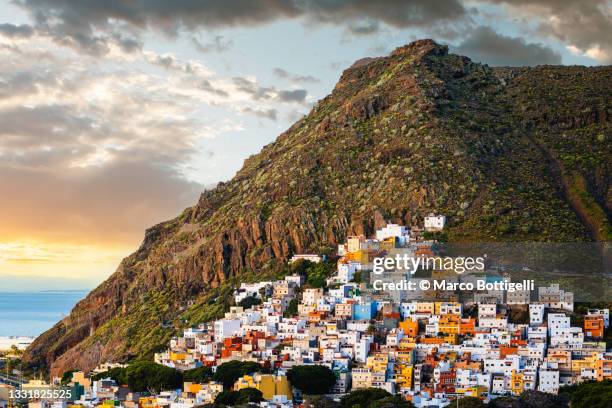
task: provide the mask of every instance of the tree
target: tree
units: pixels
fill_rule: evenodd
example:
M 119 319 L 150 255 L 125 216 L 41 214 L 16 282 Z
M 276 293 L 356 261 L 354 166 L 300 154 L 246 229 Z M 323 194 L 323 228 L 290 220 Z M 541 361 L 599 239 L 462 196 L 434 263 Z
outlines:
M 208 382 L 213 378 L 214 374 L 211 368 L 206 366 L 202 366 L 194 369 L 183 371 L 183 380 L 187 382 L 199 383 L 203 383 Z
M 261 391 L 255 388 L 245 388 L 238 391 L 239 394 L 238 401 L 239 404 L 252 403 L 258 403 L 264 400 L 263 395 Z
M 322 408 L 341 408 L 340 404 L 332 399 L 327 397 L 323 395 L 306 395 L 303 402 L 303 406 L 309 407 Z
M 597 408 L 610 407 L 610 401 L 612 401 L 612 379 L 599 382 L 585 382 L 580 384 L 567 387 L 562 387 L 559 392 L 561 396 L 569 398 L 572 408 L 584 408 L 588 407 Z
M 72 381 L 72 377 L 73 373 L 77 370 L 69 370 L 64 372 L 61 378 L 61 383 L 62 385 L 66 385 Z
M 325 287 L 327 278 L 332 270 L 330 266 L 327 262 L 321 262 L 319 263 L 313 264 L 307 268 L 306 272 L 307 276 L 307 283 L 314 288 L 320 288 Z
M 297 274 L 305 276 L 307 275 L 307 271 L 311 266 L 316 265 L 312 262 L 307 260 L 301 259 L 298 260 L 294 262 L 293 262 L 288 265 L 288 274 Z
M 117 367 L 109 370 L 92 376 L 92 380 L 96 381 L 107 378 L 110 378 L 120 385 L 127 384 L 127 380 L 125 376 L 126 370 L 125 368 Z
M 255 305 L 259 305 L 263 302 L 258 298 L 250 296 L 248 296 L 241 300 L 238 305 L 244 308 L 244 309 L 248 309 Z
M 261 371 L 262 367 L 256 362 L 233 360 L 222 364 L 217 369 L 214 378 L 223 384 L 225 388 L 231 387 L 236 381 L 236 380 L 244 375 Z
M 257 403 L 263 401 L 263 396 L 262 392 L 254 388 L 245 388 L 238 391 L 224 391 L 218 394 L 215 399 L 215 403 L 220 405 L 224 405 L 233 406 L 242 404 Z
M 298 310 L 298 300 L 294 297 L 290 302 L 287 308 L 283 314 L 284 317 L 291 317 L 297 314 Z
M 234 391 L 222 391 L 222 392 L 218 394 L 215 398 L 215 404 L 221 405 L 225 405 L 232 406 L 237 404 L 237 401 L 239 396 L 238 392 Z
M 125 378 L 129 387 L 132 391 L 141 392 L 152 390 L 158 392 L 162 390 L 175 389 L 180 388 L 183 382 L 183 378 L 180 372 L 173 368 L 146 361 L 141 361 L 132 364 L 125 369 Z
M 341 406 L 347 408 L 359 407 L 362 408 L 370 407 L 371 404 L 375 401 L 383 399 L 391 396 L 391 394 L 384 390 L 379 388 L 368 388 L 366 389 L 361 389 L 355 390 L 346 395 L 341 398 Z
M 385 398 L 374 401 L 367 408 L 413 408 L 413 404 L 405 399 L 399 395 L 390 396 Z
M 561 408 L 568 407 L 567 397 L 552 394 L 539 391 L 527 390 L 520 395 L 518 399 L 519 407 L 523 408 L 545 408 L 552 407 Z M 591 408 L 596 407 L 596 405 L 590 405 L 584 405 Z M 571 408 L 574 408 L 573 403 Z M 607 407 L 610 405 L 605 405 Z
M 331 387 L 335 384 L 336 378 L 333 372 L 328 368 L 324 366 L 312 365 L 299 365 L 291 368 L 287 373 L 287 377 L 291 384 L 307 394 L 324 394 L 328 392 Z
M 471 397 L 467 396 L 469 397 L 460 397 L 457 405 L 461 408 L 483 408 L 486 406 L 482 400 L 476 397 Z M 457 406 L 452 404 L 451 404 L 451 406 Z

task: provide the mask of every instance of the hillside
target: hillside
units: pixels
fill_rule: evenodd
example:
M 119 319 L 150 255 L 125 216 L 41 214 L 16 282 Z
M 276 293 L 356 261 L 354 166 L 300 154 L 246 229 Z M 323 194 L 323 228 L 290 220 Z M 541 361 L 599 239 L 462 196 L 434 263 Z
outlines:
M 396 49 L 390 56 L 359 61 L 345 71 L 331 94 L 319 101 L 309 114 L 248 160 L 234 178 L 202 194 L 198 202 L 177 217 L 148 229 L 140 249 L 123 260 L 115 273 L 75 307 L 71 314 L 37 339 L 27 351 L 25 361 L 32 366 L 49 368 L 54 373 L 76 368 L 89 369 L 104 360 L 120 361 L 151 354 L 168 340 L 176 328 L 220 314 L 233 283 L 275 273 L 294 252 L 330 251 L 349 234 L 369 232 L 388 221 L 414 225 L 430 212 L 446 214 L 450 221 L 448 232 L 450 241 L 566 241 L 609 240 L 612 203 L 610 124 L 611 67 L 543 67 L 494 69 L 448 53 L 447 48 L 425 39 Z

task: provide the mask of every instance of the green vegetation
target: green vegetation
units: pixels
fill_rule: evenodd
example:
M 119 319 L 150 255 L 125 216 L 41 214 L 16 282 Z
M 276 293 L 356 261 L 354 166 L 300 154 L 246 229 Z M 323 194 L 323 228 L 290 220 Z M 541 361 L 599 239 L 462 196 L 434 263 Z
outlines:
M 258 390 L 254 388 L 246 388 L 238 391 L 224 391 L 217 395 L 215 399 L 215 404 L 222 406 L 234 406 L 252 403 L 257 403 L 263 401 L 263 394 Z
M 612 379 L 599 382 L 587 382 L 580 384 L 560 388 L 560 395 L 569 397 L 571 405 L 571 408 L 609 408 L 612 401 Z
M 187 382 L 200 383 L 204 383 L 208 382 L 213 379 L 214 374 L 211 368 L 206 366 L 202 366 L 194 369 L 183 371 L 183 381 Z
M 380 399 L 372 402 L 369 408 L 412 408 L 413 404 L 405 399 L 399 395 L 395 395 Z
M 296 315 L 298 312 L 298 305 L 299 303 L 297 298 L 293 298 L 290 302 L 287 308 L 283 314 L 284 317 L 290 317 Z
M 307 260 L 298 260 L 287 265 L 279 276 L 298 274 L 302 276 L 306 279 L 306 283 L 311 287 L 316 288 L 320 288 L 325 286 L 326 280 L 336 269 L 336 265 L 334 261 L 328 260 L 319 263 L 315 263 Z
M 182 387 L 183 378 L 180 372 L 172 368 L 149 362 L 137 362 L 127 367 L 125 373 L 125 377 L 129 387 L 132 391 L 139 392 L 154 390 L 156 392 L 163 390 L 177 389 Z
M 386 391 L 379 388 L 368 388 L 366 389 L 361 389 L 352 391 L 346 395 L 341 398 L 341 407 L 346 408 L 366 408 L 370 407 L 373 402 L 379 400 L 386 398 L 392 395 Z
M 249 296 L 241 300 L 238 305 L 246 309 L 251 308 L 252 306 L 261 304 L 263 302 L 258 298 L 257 298 Z
M 486 404 L 479 398 L 475 397 L 461 397 L 458 402 L 457 404 L 451 404 L 451 406 L 457 406 L 460 408 L 485 408 Z
M 226 389 L 233 386 L 237 379 L 245 375 L 261 371 L 262 367 L 257 363 L 248 361 L 245 362 L 241 361 L 234 360 L 221 364 L 217 369 L 214 376 L 214 380 L 221 382 Z
M 317 395 L 327 393 L 336 382 L 336 378 L 333 372 L 327 367 L 315 365 L 299 365 L 291 368 L 287 373 L 287 377 L 291 384 L 307 394 L 312 394 Z
M 107 378 L 114 380 L 117 384 L 122 385 L 127 385 L 127 378 L 125 377 L 126 369 L 124 368 L 117 367 L 105 372 L 99 373 L 92 376 L 92 380 L 96 381 Z
M 68 370 L 63 373 L 60 381 L 62 385 L 66 385 L 72 381 L 72 376 L 75 371 L 78 371 L 76 370 Z
M 183 375 L 178 370 L 151 362 L 145 361 L 138 361 L 124 368 L 114 368 L 108 371 L 93 376 L 92 379 L 97 380 L 106 378 L 110 378 L 121 385 L 128 385 L 132 391 L 139 392 L 169 390 L 181 388 L 183 381 Z
M 426 240 L 435 240 L 443 243 L 448 241 L 448 234 L 442 231 L 438 231 L 434 232 L 425 231 L 424 233 L 423 231 L 423 238 Z
M 489 408 L 552 408 L 550 407 L 559 408 L 568 408 L 567 399 L 566 397 L 538 391 L 529 390 L 524 392 L 519 397 L 501 397 L 493 400 L 486 406 Z

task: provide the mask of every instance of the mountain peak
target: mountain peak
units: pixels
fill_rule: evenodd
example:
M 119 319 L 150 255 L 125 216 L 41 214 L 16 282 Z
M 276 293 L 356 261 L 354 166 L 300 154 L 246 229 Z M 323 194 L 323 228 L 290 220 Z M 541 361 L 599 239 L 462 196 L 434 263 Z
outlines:
M 389 55 L 394 56 L 410 55 L 416 57 L 421 58 L 427 55 L 444 55 L 448 54 L 448 46 L 437 44 L 434 40 L 430 39 L 421 39 L 412 42 L 406 45 L 397 48 Z

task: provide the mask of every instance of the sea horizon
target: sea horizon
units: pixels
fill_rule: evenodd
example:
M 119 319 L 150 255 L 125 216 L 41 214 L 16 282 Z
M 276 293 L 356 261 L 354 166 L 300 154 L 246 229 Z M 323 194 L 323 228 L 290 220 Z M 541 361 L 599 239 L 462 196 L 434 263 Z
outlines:
M 91 289 L 67 289 L 63 290 L 28 291 L 0 291 L 0 337 L 22 336 L 27 337 L 37 337 L 45 331 L 49 329 L 69 313 L 75 305 L 89 293 Z

